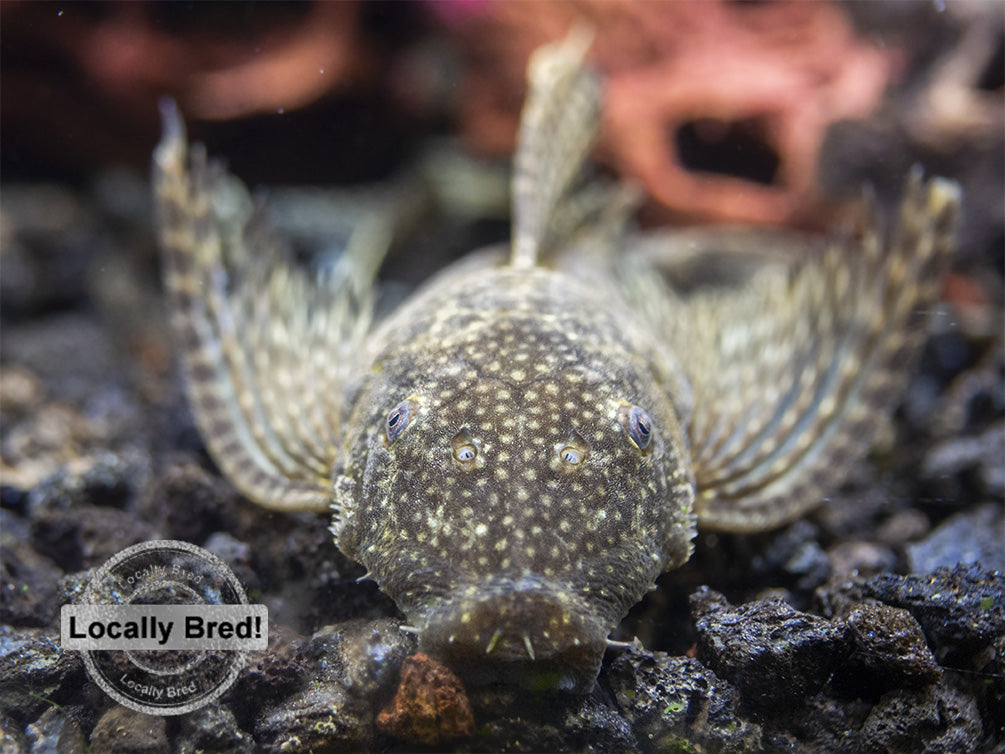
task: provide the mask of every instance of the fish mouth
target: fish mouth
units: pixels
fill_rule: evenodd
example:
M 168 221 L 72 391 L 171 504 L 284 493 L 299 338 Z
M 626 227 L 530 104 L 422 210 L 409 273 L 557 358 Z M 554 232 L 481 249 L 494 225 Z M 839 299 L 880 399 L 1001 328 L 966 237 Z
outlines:
M 429 607 L 420 626 L 419 649 L 441 659 L 467 680 L 475 683 L 498 682 L 511 683 L 540 690 L 557 689 L 580 694 L 591 691 L 599 672 L 610 627 L 603 618 L 572 592 L 531 576 L 517 579 L 499 578 L 461 588 L 453 597 Z

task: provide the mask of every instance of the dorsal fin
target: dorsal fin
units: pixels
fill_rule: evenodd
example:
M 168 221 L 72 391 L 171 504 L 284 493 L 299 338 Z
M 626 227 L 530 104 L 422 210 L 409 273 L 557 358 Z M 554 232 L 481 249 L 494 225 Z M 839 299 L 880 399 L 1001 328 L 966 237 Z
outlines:
M 592 31 L 577 25 L 564 40 L 541 47 L 531 57 L 528 68 L 529 92 L 522 114 L 512 183 L 513 229 L 511 264 L 520 267 L 534 266 L 548 237 L 555 212 L 563 198 L 568 194 L 592 145 L 598 124 L 600 88 L 595 76 L 584 66 L 585 55 L 592 41 Z

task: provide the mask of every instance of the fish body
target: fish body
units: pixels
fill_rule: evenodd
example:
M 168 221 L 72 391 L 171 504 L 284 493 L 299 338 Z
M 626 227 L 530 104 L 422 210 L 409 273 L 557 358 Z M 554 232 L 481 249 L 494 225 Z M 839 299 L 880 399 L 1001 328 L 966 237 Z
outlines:
M 524 682 L 544 678 L 557 688 L 584 693 L 594 686 L 610 631 L 663 573 L 687 561 L 697 526 L 751 532 L 779 525 L 811 509 L 861 455 L 903 380 L 920 337 L 915 314 L 936 300 L 938 273 L 949 254 L 960 199 L 954 183 L 911 176 L 894 233 L 885 239 L 874 221 L 860 235 L 793 258 L 778 252 L 792 237 L 745 231 L 642 235 L 625 231 L 628 205 L 622 188 L 579 182 L 597 119 L 599 86 L 582 62 L 587 43 L 575 34 L 534 54 L 513 183 L 514 233 L 512 246 L 482 251 L 439 274 L 382 321 L 373 317 L 372 277 L 380 258 L 379 244 L 350 243 L 342 275 L 312 276 L 289 263 L 240 185 L 186 144 L 181 120 L 169 105 L 154 165 L 167 282 L 196 418 L 217 464 L 250 499 L 279 510 L 331 510 L 334 542 L 394 599 L 419 635 L 420 648 L 476 675 Z M 672 286 L 673 268 L 699 252 L 742 269 L 753 256 L 758 262 L 729 285 L 686 290 Z
M 682 564 L 689 556 L 693 532 L 694 480 L 676 405 L 667 387 L 674 370 L 653 335 L 630 325 L 636 315 L 614 286 L 560 269 L 513 268 L 502 254 L 487 254 L 434 282 L 387 323 L 347 423 L 354 441 L 336 475 L 336 541 L 344 553 L 362 562 L 420 630 L 420 648 L 441 656 L 536 661 L 536 671 L 558 673 L 579 668 L 565 683 L 574 689 L 595 679 L 608 633 L 664 570 Z M 630 412 L 637 405 L 635 422 L 647 421 L 650 438 L 633 441 Z M 393 436 L 388 430 L 388 407 L 406 406 Z

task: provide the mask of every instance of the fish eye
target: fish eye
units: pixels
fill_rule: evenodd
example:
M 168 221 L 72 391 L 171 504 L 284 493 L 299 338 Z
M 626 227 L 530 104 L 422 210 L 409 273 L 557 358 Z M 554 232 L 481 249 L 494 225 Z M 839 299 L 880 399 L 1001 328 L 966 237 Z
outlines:
M 632 440 L 640 450 L 645 450 L 650 444 L 652 437 L 652 420 L 649 414 L 639 406 L 624 406 L 620 412 L 620 418 L 622 425 Z
M 555 444 L 556 459 L 553 463 L 553 467 L 562 470 L 568 471 L 579 466 L 584 460 L 589 450 L 589 444 L 578 432 L 572 431 L 566 442 Z
M 478 448 L 470 432 L 465 428 L 458 432 L 451 441 L 454 459 L 464 467 L 469 467 L 475 460 L 478 454 Z
M 388 444 L 393 444 L 412 420 L 416 413 L 416 405 L 414 401 L 410 399 L 406 399 L 395 406 L 387 416 L 385 426 L 386 436 Z
M 583 455 L 581 451 L 571 446 L 566 446 L 561 449 L 561 458 L 564 462 L 575 465 L 581 462 Z

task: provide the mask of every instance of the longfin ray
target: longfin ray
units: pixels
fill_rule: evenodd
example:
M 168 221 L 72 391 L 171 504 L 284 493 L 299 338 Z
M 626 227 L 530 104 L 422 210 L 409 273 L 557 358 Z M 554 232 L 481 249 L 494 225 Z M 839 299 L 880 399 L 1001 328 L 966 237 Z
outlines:
M 780 264 L 770 249 L 754 249 L 768 261 L 732 288 L 699 288 L 687 295 L 675 295 L 650 277 L 636 276 L 632 289 L 635 299 L 654 302 L 647 311 L 687 375 L 694 397 L 686 416 L 697 489 L 695 508 L 701 527 L 737 531 L 763 530 L 792 520 L 816 505 L 865 451 L 913 366 L 926 314 L 937 301 L 940 275 L 950 255 L 959 213 L 959 188 L 947 179 L 923 181 L 917 169 L 908 179 L 894 232 L 886 241 L 873 211 L 866 230 L 853 242 L 830 242 L 821 253 L 806 253 L 794 264 Z M 710 231 L 705 239 L 691 231 L 689 243 L 696 254 L 716 249 L 718 231 Z M 788 247 L 800 245 L 782 234 L 777 245 Z M 770 235 L 761 231 L 752 237 L 770 246 Z M 658 242 L 648 238 L 649 251 L 658 251 Z
M 313 276 L 289 263 L 265 222 L 262 206 L 256 207 L 241 183 L 206 158 L 203 148 L 188 148 L 183 123 L 173 102 L 163 102 L 164 135 L 154 155 L 154 183 L 173 326 L 182 349 L 191 405 L 211 455 L 231 481 L 249 498 L 267 507 L 284 510 L 327 510 L 331 503 L 330 473 L 340 419 L 342 386 L 370 323 L 371 302 L 359 275 Z M 346 255 L 364 256 L 363 251 L 350 249 Z M 377 268 L 373 262 L 364 276 Z

